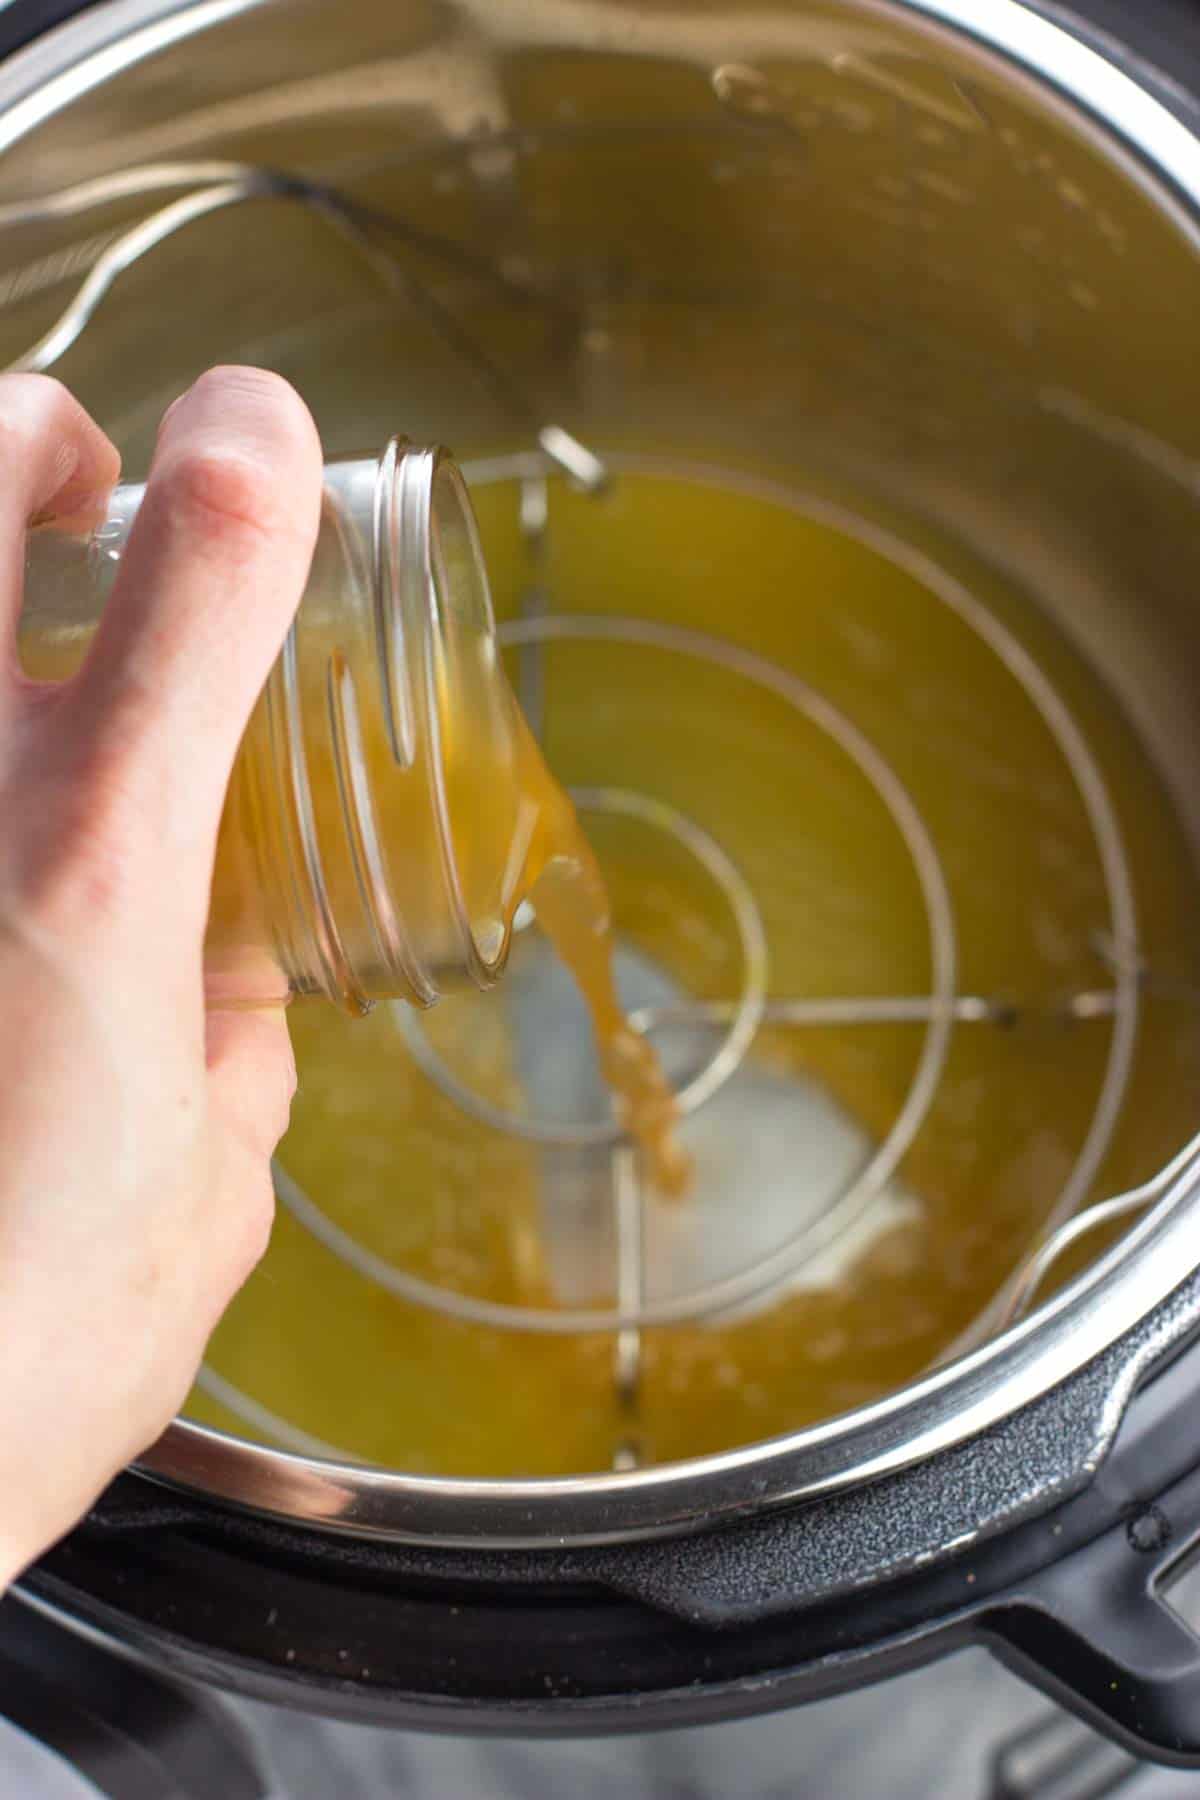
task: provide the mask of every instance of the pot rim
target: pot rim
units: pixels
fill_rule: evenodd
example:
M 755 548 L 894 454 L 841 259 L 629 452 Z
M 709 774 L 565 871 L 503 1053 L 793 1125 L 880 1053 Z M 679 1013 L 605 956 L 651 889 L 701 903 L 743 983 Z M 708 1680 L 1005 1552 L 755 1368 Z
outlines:
M 461 1547 L 529 1548 L 619 1542 L 695 1531 L 755 1511 L 874 1481 L 968 1439 L 1027 1405 L 1116 1343 L 1177 1287 L 1194 1265 L 1200 1185 L 1191 1173 L 1180 1176 L 1148 1214 L 1096 1263 L 1027 1319 L 973 1352 L 867 1407 L 764 1443 L 634 1473 L 523 1480 L 445 1479 L 300 1456 L 178 1418 L 133 1467 L 153 1481 L 311 1527 L 387 1540 Z M 1065 27 L 1015 0 L 858 0 L 879 13 L 906 18 L 944 39 L 969 42 L 1070 114 L 1200 249 L 1200 138 L 1132 76 Z M 0 153 L 97 84 L 174 43 L 265 4 L 267 0 L 108 0 L 35 40 L 0 66 Z M 1127 1396 L 1115 1391 L 1097 1456 L 1112 1438 Z

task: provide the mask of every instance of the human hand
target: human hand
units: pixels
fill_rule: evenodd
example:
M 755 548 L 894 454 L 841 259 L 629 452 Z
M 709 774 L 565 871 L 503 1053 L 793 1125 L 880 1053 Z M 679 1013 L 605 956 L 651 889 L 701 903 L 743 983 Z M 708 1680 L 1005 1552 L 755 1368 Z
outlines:
M 218 825 L 235 751 L 305 585 L 319 518 L 323 458 L 314 425 L 298 396 L 279 378 L 243 368 L 209 372 L 170 409 L 161 426 L 149 482 L 103 621 L 79 674 L 59 685 L 32 683 L 18 668 L 15 646 L 27 522 L 35 515 L 73 515 L 116 481 L 119 457 L 110 442 L 59 384 L 37 375 L 0 375 L 0 598 L 10 648 L 0 673 L 0 1480 L 0 1586 L 72 1525 L 109 1479 L 160 1434 L 186 1395 L 213 1325 L 266 1246 L 273 1212 L 269 1159 L 286 1125 L 295 1075 L 283 1010 L 205 1012 L 202 949 Z

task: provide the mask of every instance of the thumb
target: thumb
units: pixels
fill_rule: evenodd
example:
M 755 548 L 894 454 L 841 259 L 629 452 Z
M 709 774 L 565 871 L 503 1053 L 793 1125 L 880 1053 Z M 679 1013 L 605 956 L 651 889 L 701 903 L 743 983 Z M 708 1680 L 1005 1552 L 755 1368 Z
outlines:
M 323 460 L 316 429 L 302 401 L 282 379 L 261 371 L 233 368 L 207 373 L 171 408 L 162 425 L 149 479 L 92 651 L 75 682 L 69 724 L 73 742 L 90 765 L 123 770 L 127 787 L 137 789 L 139 769 L 167 779 L 170 825 L 182 835 L 171 851 L 211 862 L 216 831 L 237 746 L 299 603 L 309 570 L 320 517 Z

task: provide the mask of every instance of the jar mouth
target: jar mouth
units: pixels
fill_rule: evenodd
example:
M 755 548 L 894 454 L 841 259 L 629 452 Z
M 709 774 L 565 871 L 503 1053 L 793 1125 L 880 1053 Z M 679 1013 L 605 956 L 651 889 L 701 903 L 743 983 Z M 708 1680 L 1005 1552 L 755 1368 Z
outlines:
M 511 909 L 504 886 L 517 810 L 516 706 L 499 663 L 490 590 L 466 485 L 446 451 L 394 437 L 380 454 L 336 459 L 326 464 L 323 515 L 305 593 L 266 691 L 267 783 L 281 800 L 280 884 L 287 900 L 279 950 L 291 985 L 298 992 L 320 992 L 353 1013 L 367 1012 L 380 999 L 401 997 L 420 1007 L 432 1006 L 447 990 L 491 987 L 505 966 Z
M 503 888 L 505 819 L 498 795 L 483 796 L 479 786 L 489 772 L 507 784 L 514 758 L 511 701 L 498 656 L 492 600 L 476 523 L 463 476 L 443 447 L 415 445 L 398 436 L 388 443 L 378 465 L 375 595 L 384 711 L 395 764 L 423 780 L 434 833 L 447 927 L 455 934 L 456 950 L 447 956 L 477 988 L 489 988 L 503 971 L 510 940 Z

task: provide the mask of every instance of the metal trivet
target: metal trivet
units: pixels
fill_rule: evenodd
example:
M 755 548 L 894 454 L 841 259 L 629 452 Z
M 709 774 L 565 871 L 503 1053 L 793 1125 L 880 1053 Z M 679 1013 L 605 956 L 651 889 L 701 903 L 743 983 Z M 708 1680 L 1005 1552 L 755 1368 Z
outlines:
M 770 1251 L 723 1278 L 655 1299 L 649 1295 L 645 1259 L 646 1202 L 634 1153 L 610 1121 L 552 1119 L 500 1111 L 446 1065 L 411 1009 L 402 1009 L 404 1034 L 418 1066 L 466 1115 L 543 1147 L 603 1153 L 607 1158 L 612 1220 L 614 1306 L 512 1307 L 442 1288 L 384 1260 L 336 1224 L 278 1167 L 278 1199 L 305 1229 L 358 1272 L 405 1301 L 481 1325 L 534 1333 L 608 1332 L 613 1338 L 613 1382 L 628 1433 L 613 1457 L 619 1469 L 639 1462 L 638 1397 L 645 1328 L 720 1316 L 785 1291 L 799 1266 L 850 1229 L 894 1176 L 924 1120 L 940 1079 L 954 1027 L 1010 1030 L 1024 1014 L 1003 997 L 956 991 L 954 919 L 938 855 L 920 815 L 895 773 L 853 722 L 793 674 L 733 643 L 643 619 L 556 613 L 544 576 L 550 483 L 563 480 L 594 494 L 626 472 L 666 475 L 740 491 L 833 524 L 903 566 L 980 637 L 1022 688 L 1058 744 L 1086 811 L 1103 876 L 1109 920 L 1094 949 L 1106 980 L 1061 999 L 1054 1011 L 1065 1020 L 1109 1020 L 1110 1048 L 1085 1138 L 1033 1250 L 973 1328 L 946 1352 L 946 1359 L 1004 1329 L 1027 1312 L 1057 1260 L 1085 1234 L 1151 1206 L 1200 1155 L 1199 1135 L 1151 1182 L 1081 1211 L 1110 1142 L 1130 1075 L 1142 987 L 1146 985 L 1128 862 L 1102 773 L 1065 703 L 1030 654 L 958 580 L 892 535 L 823 501 L 732 471 L 629 456 L 602 456 L 542 413 L 533 395 L 502 369 L 398 252 L 402 249 L 491 288 L 509 302 L 538 308 L 567 345 L 583 327 L 571 308 L 447 238 L 355 200 L 338 187 L 232 162 L 172 162 L 119 172 L 48 196 L 0 206 L 0 228 L 84 216 L 101 205 L 143 194 L 178 194 L 135 224 L 92 235 L 49 258 L 9 272 L 0 286 L 0 306 L 84 277 L 56 322 L 11 368 L 48 371 L 81 335 L 124 271 L 185 226 L 224 208 L 256 201 L 304 205 L 354 248 L 387 293 L 421 311 L 490 392 L 529 450 L 465 467 L 472 484 L 511 486 L 530 570 L 520 617 L 502 628 L 502 642 L 518 652 L 520 698 L 536 731 L 544 711 L 544 650 L 550 644 L 593 641 L 672 652 L 758 686 L 825 732 L 870 783 L 903 841 L 924 902 L 932 980 L 929 993 L 816 999 L 770 993 L 765 935 L 753 892 L 725 852 L 692 821 L 647 796 L 610 787 L 576 793 L 582 811 L 634 816 L 695 859 L 724 898 L 741 947 L 741 989 L 718 1002 L 671 998 L 637 1009 L 632 1023 L 645 1032 L 684 1027 L 706 1037 L 709 1047 L 678 1093 L 685 1117 L 699 1112 L 742 1069 L 760 1027 L 839 1030 L 907 1020 L 925 1029 L 909 1091 L 889 1132 L 825 1208 Z M 206 1366 L 198 1384 L 258 1432 L 300 1452 L 353 1461 L 351 1453 L 299 1430 Z

